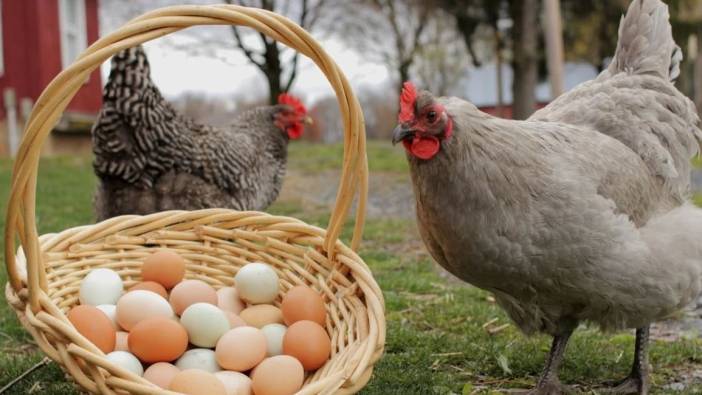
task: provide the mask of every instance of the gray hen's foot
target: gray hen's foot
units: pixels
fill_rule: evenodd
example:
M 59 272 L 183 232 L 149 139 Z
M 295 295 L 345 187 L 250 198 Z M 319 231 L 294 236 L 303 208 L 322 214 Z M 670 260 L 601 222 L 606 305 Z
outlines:
M 601 392 L 607 394 L 611 394 L 624 395 L 629 394 L 648 395 L 649 391 L 649 384 L 647 378 L 635 377 L 631 376 L 620 382 L 611 388 L 601 390 Z
M 546 382 L 540 382 L 538 386 L 534 389 L 525 393 L 528 395 L 551 395 L 572 394 L 576 392 L 570 387 L 562 384 L 557 380 L 553 380 Z
M 649 391 L 648 347 L 649 335 L 649 326 L 638 328 L 636 332 L 635 352 L 633 365 L 630 375 L 624 380 L 618 383 L 613 387 L 602 391 L 603 393 L 614 394 L 629 394 L 648 395 Z
M 612 388 L 602 389 L 601 392 L 607 394 L 611 394 L 624 395 L 629 394 L 648 395 L 649 391 L 649 385 L 646 379 L 637 378 L 633 377 L 629 377 Z

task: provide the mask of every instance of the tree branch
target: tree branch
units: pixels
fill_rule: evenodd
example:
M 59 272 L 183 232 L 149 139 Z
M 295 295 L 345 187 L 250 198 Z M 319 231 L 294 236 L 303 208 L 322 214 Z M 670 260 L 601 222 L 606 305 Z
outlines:
M 263 61 L 260 62 L 255 59 L 255 55 L 262 56 L 263 55 L 248 48 L 244 45 L 241 36 L 237 27 L 232 25 L 231 28 L 233 34 L 236 47 L 240 49 L 252 64 L 253 64 L 263 71 L 265 67 L 265 62 Z

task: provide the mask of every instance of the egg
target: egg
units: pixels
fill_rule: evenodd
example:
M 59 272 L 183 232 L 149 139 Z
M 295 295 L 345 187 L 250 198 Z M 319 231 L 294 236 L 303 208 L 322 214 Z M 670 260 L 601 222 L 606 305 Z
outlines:
M 287 327 L 281 324 L 275 323 L 262 326 L 261 330 L 264 334 L 266 338 L 267 346 L 267 356 L 269 357 L 282 354 L 282 348 L 283 338 L 287 329 Z
M 163 317 L 150 317 L 141 321 L 133 327 L 128 337 L 128 344 L 130 352 L 136 356 L 142 361 L 147 363 L 162 362 L 169 362 L 177 359 L 186 351 L 188 344 L 188 334 L 184 326 L 172 319 Z
M 227 311 L 238 314 L 246 307 L 245 303 L 240 299 L 238 293 L 236 289 L 232 287 L 222 287 L 216 291 L 218 300 L 217 304 L 222 310 Z
M 182 315 L 186 308 L 195 303 L 208 303 L 213 305 L 217 305 L 217 295 L 215 289 L 208 284 L 200 280 L 185 280 L 174 287 L 171 291 L 169 301 L 177 315 Z
M 281 308 L 285 324 L 289 325 L 301 320 L 309 320 L 317 323 L 323 327 L 326 323 L 326 314 L 325 304 L 321 296 L 316 292 L 310 288 L 305 286 L 295 286 L 288 291 L 282 299 Z
M 257 366 L 252 375 L 252 386 L 253 390 L 256 395 L 291 395 L 297 392 L 302 386 L 304 379 L 304 370 L 302 364 L 296 359 L 290 356 L 284 355 L 269 357 L 263 361 Z
M 77 331 L 97 347 L 104 353 L 108 353 L 113 351 L 115 347 L 116 333 L 112 322 L 105 313 L 96 307 L 88 305 L 80 305 L 72 308 L 67 315 L 68 320 L 73 324 Z
M 236 314 L 233 313 L 229 311 L 224 311 L 224 312 L 227 317 L 230 324 L 230 328 L 233 328 L 241 326 L 247 326 L 248 324 Z
M 99 268 L 90 271 L 86 277 L 80 282 L 79 297 L 80 303 L 84 305 L 91 305 L 95 306 L 99 305 L 108 304 L 114 305 L 123 293 L 123 282 L 119 275 L 115 271 L 104 268 Z
M 263 263 L 250 263 L 239 269 L 234 279 L 236 289 L 241 299 L 252 304 L 262 304 L 274 302 L 278 294 L 279 284 L 278 276 L 272 267 Z
M 224 384 L 211 373 L 197 369 L 188 369 L 180 372 L 174 377 L 170 384 L 168 389 L 188 395 L 227 395 Z
M 183 313 L 180 321 L 187 331 L 190 342 L 194 345 L 200 347 L 214 347 L 221 336 L 230 329 L 229 321 L 224 312 L 216 306 L 206 303 L 195 303 L 187 308 Z
M 215 351 L 209 349 L 199 348 L 195 348 L 187 351 L 177 360 L 175 365 L 181 370 L 192 369 L 201 369 L 213 373 L 222 370 L 218 364 L 216 358 Z
M 117 321 L 121 327 L 128 331 L 141 321 L 147 318 L 154 317 L 161 317 L 172 318 L 174 315 L 170 304 L 164 298 L 153 292 L 142 290 L 136 290 L 125 294 L 118 300 L 116 310 Z
M 114 351 L 129 351 L 128 344 L 128 332 L 121 331 L 117 331 L 116 334 L 116 338 Z
M 144 371 L 140 361 L 132 354 L 128 352 L 122 351 L 114 351 L 106 355 L 106 359 L 115 364 L 139 376 L 143 376 Z
M 283 323 L 283 316 L 281 310 L 273 305 L 262 304 L 260 305 L 254 305 L 243 310 L 239 316 L 249 325 L 259 328 L 272 323 Z
M 116 305 L 110 305 L 105 304 L 101 305 L 95 306 L 104 313 L 111 321 L 115 330 L 119 330 L 120 329 L 116 319 Z
M 322 366 L 329 358 L 331 350 L 331 341 L 325 329 L 315 322 L 304 320 L 295 323 L 288 327 L 283 339 L 283 353 L 297 358 L 302 364 L 305 370 L 315 370 Z
M 224 369 L 242 372 L 251 369 L 263 360 L 266 355 L 266 338 L 261 330 L 253 327 L 245 326 L 232 329 L 225 333 L 219 340 L 216 345 L 215 354 L 218 364 Z
M 154 292 L 166 299 L 168 298 L 168 294 L 166 289 L 160 284 L 156 282 L 152 281 L 144 281 L 133 285 L 126 291 L 129 292 L 139 290 L 144 290 Z
M 146 258 L 142 264 L 141 273 L 143 281 L 153 281 L 158 283 L 167 289 L 171 289 L 177 284 L 182 281 L 185 275 L 185 261 L 181 256 L 170 250 L 163 249 L 157 251 Z
M 252 395 L 252 386 L 251 379 L 246 375 L 238 372 L 230 371 L 221 371 L 214 374 L 224 385 L 227 395 Z
M 164 389 L 167 389 L 175 376 L 180 372 L 180 369 L 170 363 L 164 362 L 158 362 L 148 367 L 144 372 L 143 377 L 150 382 Z

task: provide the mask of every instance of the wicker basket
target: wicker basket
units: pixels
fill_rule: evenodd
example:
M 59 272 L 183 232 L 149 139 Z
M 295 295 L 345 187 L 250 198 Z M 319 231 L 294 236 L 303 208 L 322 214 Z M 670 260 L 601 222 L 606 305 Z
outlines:
M 159 9 L 132 20 L 120 29 L 94 43 L 75 62 L 52 81 L 38 100 L 29 120 L 14 166 L 5 237 L 6 247 L 5 256 L 10 280 L 6 290 L 7 297 L 22 323 L 47 355 L 63 367 L 82 388 L 93 393 L 174 394 L 159 389 L 142 378 L 108 362 L 101 351 L 77 332 L 64 315 L 77 302 L 79 283 L 89 270 L 100 267 L 110 268 L 118 272 L 129 286 L 139 280 L 141 261 L 157 246 L 167 247 L 181 254 L 187 261 L 187 277 L 203 280 L 217 288 L 232 284 L 237 269 L 250 261 L 263 261 L 272 265 L 280 276 L 282 292 L 295 285 L 307 284 L 324 294 L 329 318 L 326 327 L 332 338 L 332 357 L 324 366 L 307 378 L 300 394 L 353 393 L 361 389 L 371 377 L 373 365 L 382 355 L 385 336 L 384 304 L 381 292 L 367 266 L 356 253 L 362 230 L 367 192 L 367 167 L 363 118 L 359 104 L 343 74 L 335 63 L 309 34 L 288 19 L 264 10 L 223 5 L 219 6 L 182 6 Z M 116 52 L 191 26 L 231 24 L 250 27 L 300 52 L 313 60 L 328 78 L 337 95 L 345 130 L 343 169 L 337 199 L 326 231 L 295 219 L 256 212 L 241 212 L 224 209 L 162 212 L 146 216 L 121 216 L 93 225 L 82 226 L 38 237 L 35 221 L 35 201 L 39 155 L 45 139 L 69 102 L 92 71 Z M 359 197 L 354 233 L 350 249 L 337 239 L 356 193 Z M 16 255 L 14 251 L 17 236 L 21 245 Z

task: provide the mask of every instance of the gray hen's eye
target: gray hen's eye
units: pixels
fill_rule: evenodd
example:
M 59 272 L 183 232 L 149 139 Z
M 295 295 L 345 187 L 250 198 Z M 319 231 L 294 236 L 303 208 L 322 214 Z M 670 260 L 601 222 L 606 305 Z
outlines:
M 428 121 L 433 123 L 436 119 L 437 113 L 436 115 L 436 111 L 429 111 L 426 116 Z

